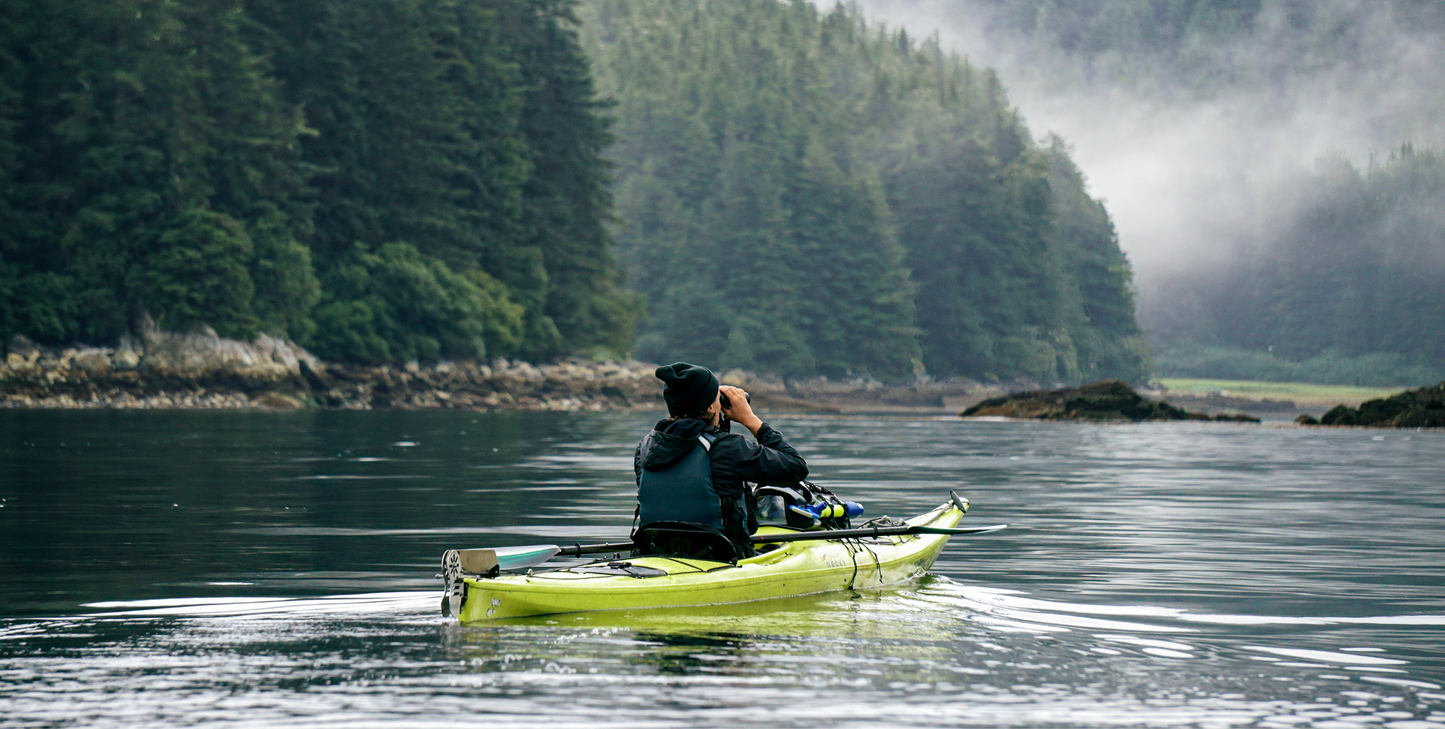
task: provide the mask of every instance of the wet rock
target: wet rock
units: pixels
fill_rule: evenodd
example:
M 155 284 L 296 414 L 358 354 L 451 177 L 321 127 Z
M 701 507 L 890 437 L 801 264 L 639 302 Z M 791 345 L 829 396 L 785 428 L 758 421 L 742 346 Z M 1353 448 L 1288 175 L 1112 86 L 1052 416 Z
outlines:
M 23 335 L 15 334 L 7 345 L 6 366 L 11 369 L 20 370 L 27 370 L 37 366 L 43 353 L 41 349 L 32 341 Z
M 1354 425 L 1358 424 L 1358 412 L 1341 403 L 1324 414 L 1320 419 L 1320 424 L 1329 426 L 1340 425 Z
M 255 399 L 255 405 L 262 408 L 274 410 L 295 410 L 303 408 L 304 404 L 298 399 L 294 397 L 278 393 L 264 393 Z
M 70 360 L 73 367 L 94 375 L 108 373 L 112 366 L 111 350 L 100 348 L 88 348 L 77 351 Z
M 1215 415 L 1210 419 L 1216 422 L 1260 423 L 1260 419 L 1243 413 L 1235 413 L 1231 414 L 1219 414 Z
M 985 400 L 961 412 L 962 417 L 994 416 L 1027 419 L 1112 421 L 1135 422 L 1146 421 L 1213 420 L 1237 422 L 1260 422 L 1255 418 L 1244 415 L 1225 415 L 1212 417 L 1201 413 L 1192 413 L 1163 402 L 1150 400 L 1140 395 L 1127 384 L 1117 380 L 1106 380 L 1074 388 L 1023 392 Z
M 1445 381 L 1437 385 L 1410 390 L 1387 398 L 1365 401 L 1357 408 L 1350 408 L 1344 405 L 1337 405 L 1320 418 L 1318 424 L 1324 426 L 1354 426 L 1412 428 L 1445 428 Z
M 140 362 L 140 356 L 134 349 L 128 348 L 120 348 L 111 359 L 111 368 L 118 370 L 132 370 L 138 367 Z
M 1319 420 L 1308 414 L 1302 414 L 1293 421 L 1297 424 L 1303 426 L 1313 426 L 1321 424 Z
M 148 318 L 141 325 L 145 354 L 140 362 L 145 368 L 164 375 L 196 376 L 201 374 L 226 373 L 239 375 L 246 379 L 259 382 L 284 380 L 293 375 L 300 376 L 302 361 L 314 368 L 319 366 L 319 360 L 294 344 L 263 334 L 251 343 L 222 338 L 208 326 L 197 332 L 170 332 L 159 330 Z
M 7 348 L 7 355 L 17 355 L 21 359 L 33 362 L 40 356 L 40 349 L 33 341 L 21 334 L 15 334 L 8 343 Z

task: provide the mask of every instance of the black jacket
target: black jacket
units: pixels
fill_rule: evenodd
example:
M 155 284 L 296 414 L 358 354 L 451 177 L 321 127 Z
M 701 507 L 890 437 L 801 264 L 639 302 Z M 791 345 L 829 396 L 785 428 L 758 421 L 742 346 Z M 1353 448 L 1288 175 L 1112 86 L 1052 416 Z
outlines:
M 716 438 L 708 452 L 713 487 L 723 502 L 724 534 L 747 554 L 753 553 L 748 538 L 757 528 L 756 506 L 745 482 L 760 485 L 791 485 L 808 478 L 807 462 L 783 439 L 782 435 L 764 423 L 756 435 L 757 444 L 740 434 L 726 432 L 698 420 L 685 418 L 676 420 L 662 420 L 638 447 L 634 457 L 634 472 L 639 483 L 643 469 L 659 470 L 673 464 L 694 449 L 702 447 L 697 437 L 704 432 Z

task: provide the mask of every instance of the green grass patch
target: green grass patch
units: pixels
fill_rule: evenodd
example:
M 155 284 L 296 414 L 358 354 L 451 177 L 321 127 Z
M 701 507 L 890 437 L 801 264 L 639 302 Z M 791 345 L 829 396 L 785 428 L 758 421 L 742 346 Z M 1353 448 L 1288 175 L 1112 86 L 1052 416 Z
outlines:
M 1410 388 L 1398 387 L 1393 388 L 1326 385 L 1303 383 L 1216 379 L 1161 378 L 1156 381 L 1175 394 L 1203 397 L 1207 395 L 1222 392 L 1227 396 L 1252 399 L 1287 400 L 1314 402 L 1359 402 L 1387 397 Z
M 1156 344 L 1156 371 L 1162 378 L 1291 383 L 1311 383 L 1369 388 L 1433 385 L 1445 379 L 1445 365 L 1436 361 L 1387 352 L 1348 356 L 1338 352 L 1325 352 L 1301 361 L 1293 361 L 1264 352 L 1228 347 L 1189 344 L 1177 345 Z

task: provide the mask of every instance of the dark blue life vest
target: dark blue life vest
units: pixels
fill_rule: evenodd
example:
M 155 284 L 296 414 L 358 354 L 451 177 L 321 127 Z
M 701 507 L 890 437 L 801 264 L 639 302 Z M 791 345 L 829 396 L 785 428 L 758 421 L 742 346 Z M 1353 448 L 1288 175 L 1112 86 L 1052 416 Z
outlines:
M 676 461 L 661 470 L 642 469 L 638 479 L 638 527 L 633 536 L 634 541 L 642 551 L 666 554 L 678 554 L 730 561 L 738 557 L 734 547 L 724 534 L 723 503 L 713 484 L 709 455 L 715 436 L 701 433 L 697 438 L 698 446 Z M 644 456 L 651 445 L 652 433 L 648 433 L 641 449 Z

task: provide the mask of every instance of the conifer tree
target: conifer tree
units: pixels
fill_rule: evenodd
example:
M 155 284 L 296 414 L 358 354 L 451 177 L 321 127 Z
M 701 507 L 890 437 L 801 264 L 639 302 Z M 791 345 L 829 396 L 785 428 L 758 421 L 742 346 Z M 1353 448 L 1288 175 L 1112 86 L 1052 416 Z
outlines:
M 910 286 L 885 201 L 876 163 L 860 152 L 852 100 L 833 87 L 847 63 L 826 60 L 824 19 L 810 3 L 755 2 L 726 5 L 666 1 L 641 3 L 594 2 L 588 6 L 600 73 L 618 102 L 618 143 L 611 151 L 618 164 L 622 252 L 633 285 L 648 296 L 649 318 L 638 340 L 639 354 L 654 358 L 692 357 L 695 361 L 792 375 L 870 373 L 893 378 L 910 371 L 917 351 Z
M 147 312 L 168 327 L 212 325 L 224 333 L 247 336 L 259 327 L 252 271 L 299 247 L 294 235 L 270 236 L 258 257 L 248 225 L 263 208 L 285 217 L 277 202 L 297 190 L 283 153 L 294 141 L 295 117 L 277 104 L 263 67 L 238 40 L 237 3 L 220 1 L 179 5 L 136 1 L 98 4 L 75 0 L 34 0 L 20 5 L 29 23 L 12 52 L 23 95 L 16 132 L 19 146 L 10 198 L 17 220 L 10 246 L 27 271 L 21 286 L 29 291 L 20 310 L 49 312 L 12 321 L 13 329 L 49 338 L 113 339 L 128 328 L 131 318 Z M 289 267 L 286 276 L 302 283 L 287 299 L 272 297 L 264 308 L 266 323 L 276 329 L 306 322 L 308 270 Z M 222 278 L 186 279 L 199 270 L 184 261 L 201 260 Z M 203 283 L 228 282 L 213 289 Z
M 519 122 L 531 171 L 522 190 L 523 247 L 539 251 L 547 276 L 539 307 L 534 303 L 529 320 L 528 350 L 539 356 L 561 349 L 572 351 L 594 350 L 615 356 L 631 350 L 636 298 L 621 289 L 621 273 L 613 258 L 611 236 L 605 224 L 611 213 L 610 179 L 602 152 L 612 140 L 605 120 L 606 104 L 596 99 L 590 64 L 580 48 L 572 2 L 565 0 L 533 0 L 513 9 L 522 16 L 508 24 L 508 36 L 524 93 Z M 549 327 L 555 325 L 555 341 L 538 327 Z
M 618 194 L 623 255 L 633 285 L 648 296 L 649 318 L 638 341 L 641 354 L 665 359 L 683 351 L 703 362 L 796 374 L 899 376 L 914 372 L 917 359 L 933 374 L 1075 380 L 1088 376 L 1142 377 L 1145 368 L 1132 317 L 1090 319 L 1089 307 L 1116 314 L 1116 299 L 1129 307 L 1127 269 L 1103 210 L 1083 192 L 1081 176 L 1053 176 L 1047 152 L 1035 146 L 995 77 L 904 33 L 870 25 L 847 5 L 821 13 L 811 4 L 768 1 L 722 4 L 686 0 L 592 1 L 589 47 L 618 105 Z M 1124 275 L 1099 273 L 1123 265 Z

